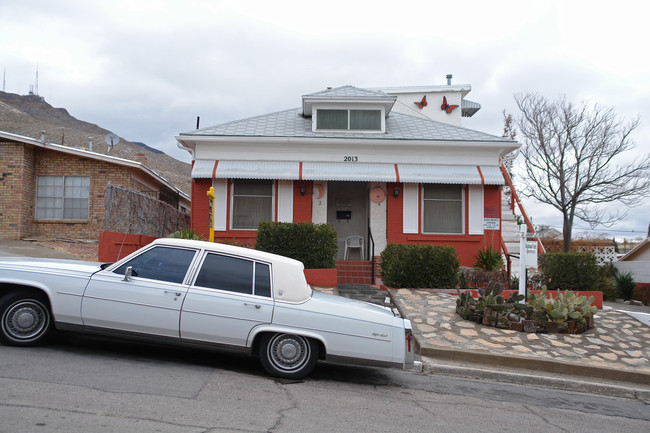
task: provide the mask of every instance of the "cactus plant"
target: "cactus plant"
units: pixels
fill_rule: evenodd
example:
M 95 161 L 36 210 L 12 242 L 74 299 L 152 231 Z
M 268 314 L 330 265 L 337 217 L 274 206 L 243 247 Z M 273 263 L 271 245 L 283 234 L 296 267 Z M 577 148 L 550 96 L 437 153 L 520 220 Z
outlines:
M 478 299 L 472 298 L 469 292 L 458 292 L 459 296 L 457 310 L 458 314 L 466 318 L 473 317 L 483 317 L 483 323 L 498 326 L 508 327 L 509 322 L 517 322 L 525 319 L 532 321 L 534 329 L 530 332 L 546 329 L 546 332 L 581 332 L 593 326 L 593 316 L 597 311 L 596 307 L 591 305 L 594 301 L 594 297 L 577 296 L 573 291 L 562 292 L 558 290 L 554 299 L 548 296 L 547 287 L 543 286 L 540 294 L 531 294 L 528 304 L 519 303 L 524 299 L 524 295 L 512 294 L 507 300 L 501 295 L 502 289 L 499 284 L 491 284 L 485 289 L 480 289 Z

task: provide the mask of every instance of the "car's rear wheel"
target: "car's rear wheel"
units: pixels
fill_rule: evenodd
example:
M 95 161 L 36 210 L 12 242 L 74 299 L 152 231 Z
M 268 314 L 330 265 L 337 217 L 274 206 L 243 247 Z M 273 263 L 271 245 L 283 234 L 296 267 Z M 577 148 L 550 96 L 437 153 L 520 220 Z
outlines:
M 298 335 L 278 333 L 276 334 L 267 334 L 262 337 L 259 348 L 259 354 L 262 365 L 269 374 L 275 377 L 291 379 L 301 379 L 310 373 L 314 368 L 318 359 L 318 345 L 312 340 Z
M 52 326 L 51 314 L 48 305 L 47 299 L 44 295 L 37 293 L 15 291 L 17 292 L 11 292 L 0 298 L 0 342 L 6 345 L 19 346 L 32 346 L 40 344 L 47 338 Z

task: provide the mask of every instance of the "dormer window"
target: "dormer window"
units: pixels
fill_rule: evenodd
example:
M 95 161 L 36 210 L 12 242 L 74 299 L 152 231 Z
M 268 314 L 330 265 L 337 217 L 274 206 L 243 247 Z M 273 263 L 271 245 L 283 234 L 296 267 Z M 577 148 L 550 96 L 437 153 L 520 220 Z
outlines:
M 316 132 L 380 133 L 386 133 L 386 118 L 389 114 L 397 98 L 382 92 L 356 88 L 352 86 L 344 86 L 335 89 L 329 88 L 325 91 L 303 96 L 303 117 L 312 118 L 312 131 Z
M 382 131 L 382 111 L 369 109 L 316 109 L 316 130 L 341 130 L 364 131 Z

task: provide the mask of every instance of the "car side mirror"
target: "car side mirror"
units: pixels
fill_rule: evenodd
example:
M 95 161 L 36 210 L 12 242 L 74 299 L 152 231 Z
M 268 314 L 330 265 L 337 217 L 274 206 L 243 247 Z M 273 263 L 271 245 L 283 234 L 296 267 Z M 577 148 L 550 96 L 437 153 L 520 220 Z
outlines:
M 133 268 L 130 266 L 126 268 L 123 280 L 121 281 L 130 281 L 130 279 L 133 274 Z

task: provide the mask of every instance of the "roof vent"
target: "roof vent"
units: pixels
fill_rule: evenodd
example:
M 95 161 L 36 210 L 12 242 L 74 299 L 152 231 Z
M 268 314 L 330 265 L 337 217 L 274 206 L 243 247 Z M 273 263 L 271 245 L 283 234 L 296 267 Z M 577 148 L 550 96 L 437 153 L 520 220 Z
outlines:
M 446 77 L 447 81 L 447 85 L 451 86 L 451 81 L 453 77 L 453 75 L 451 74 L 447 74 Z

